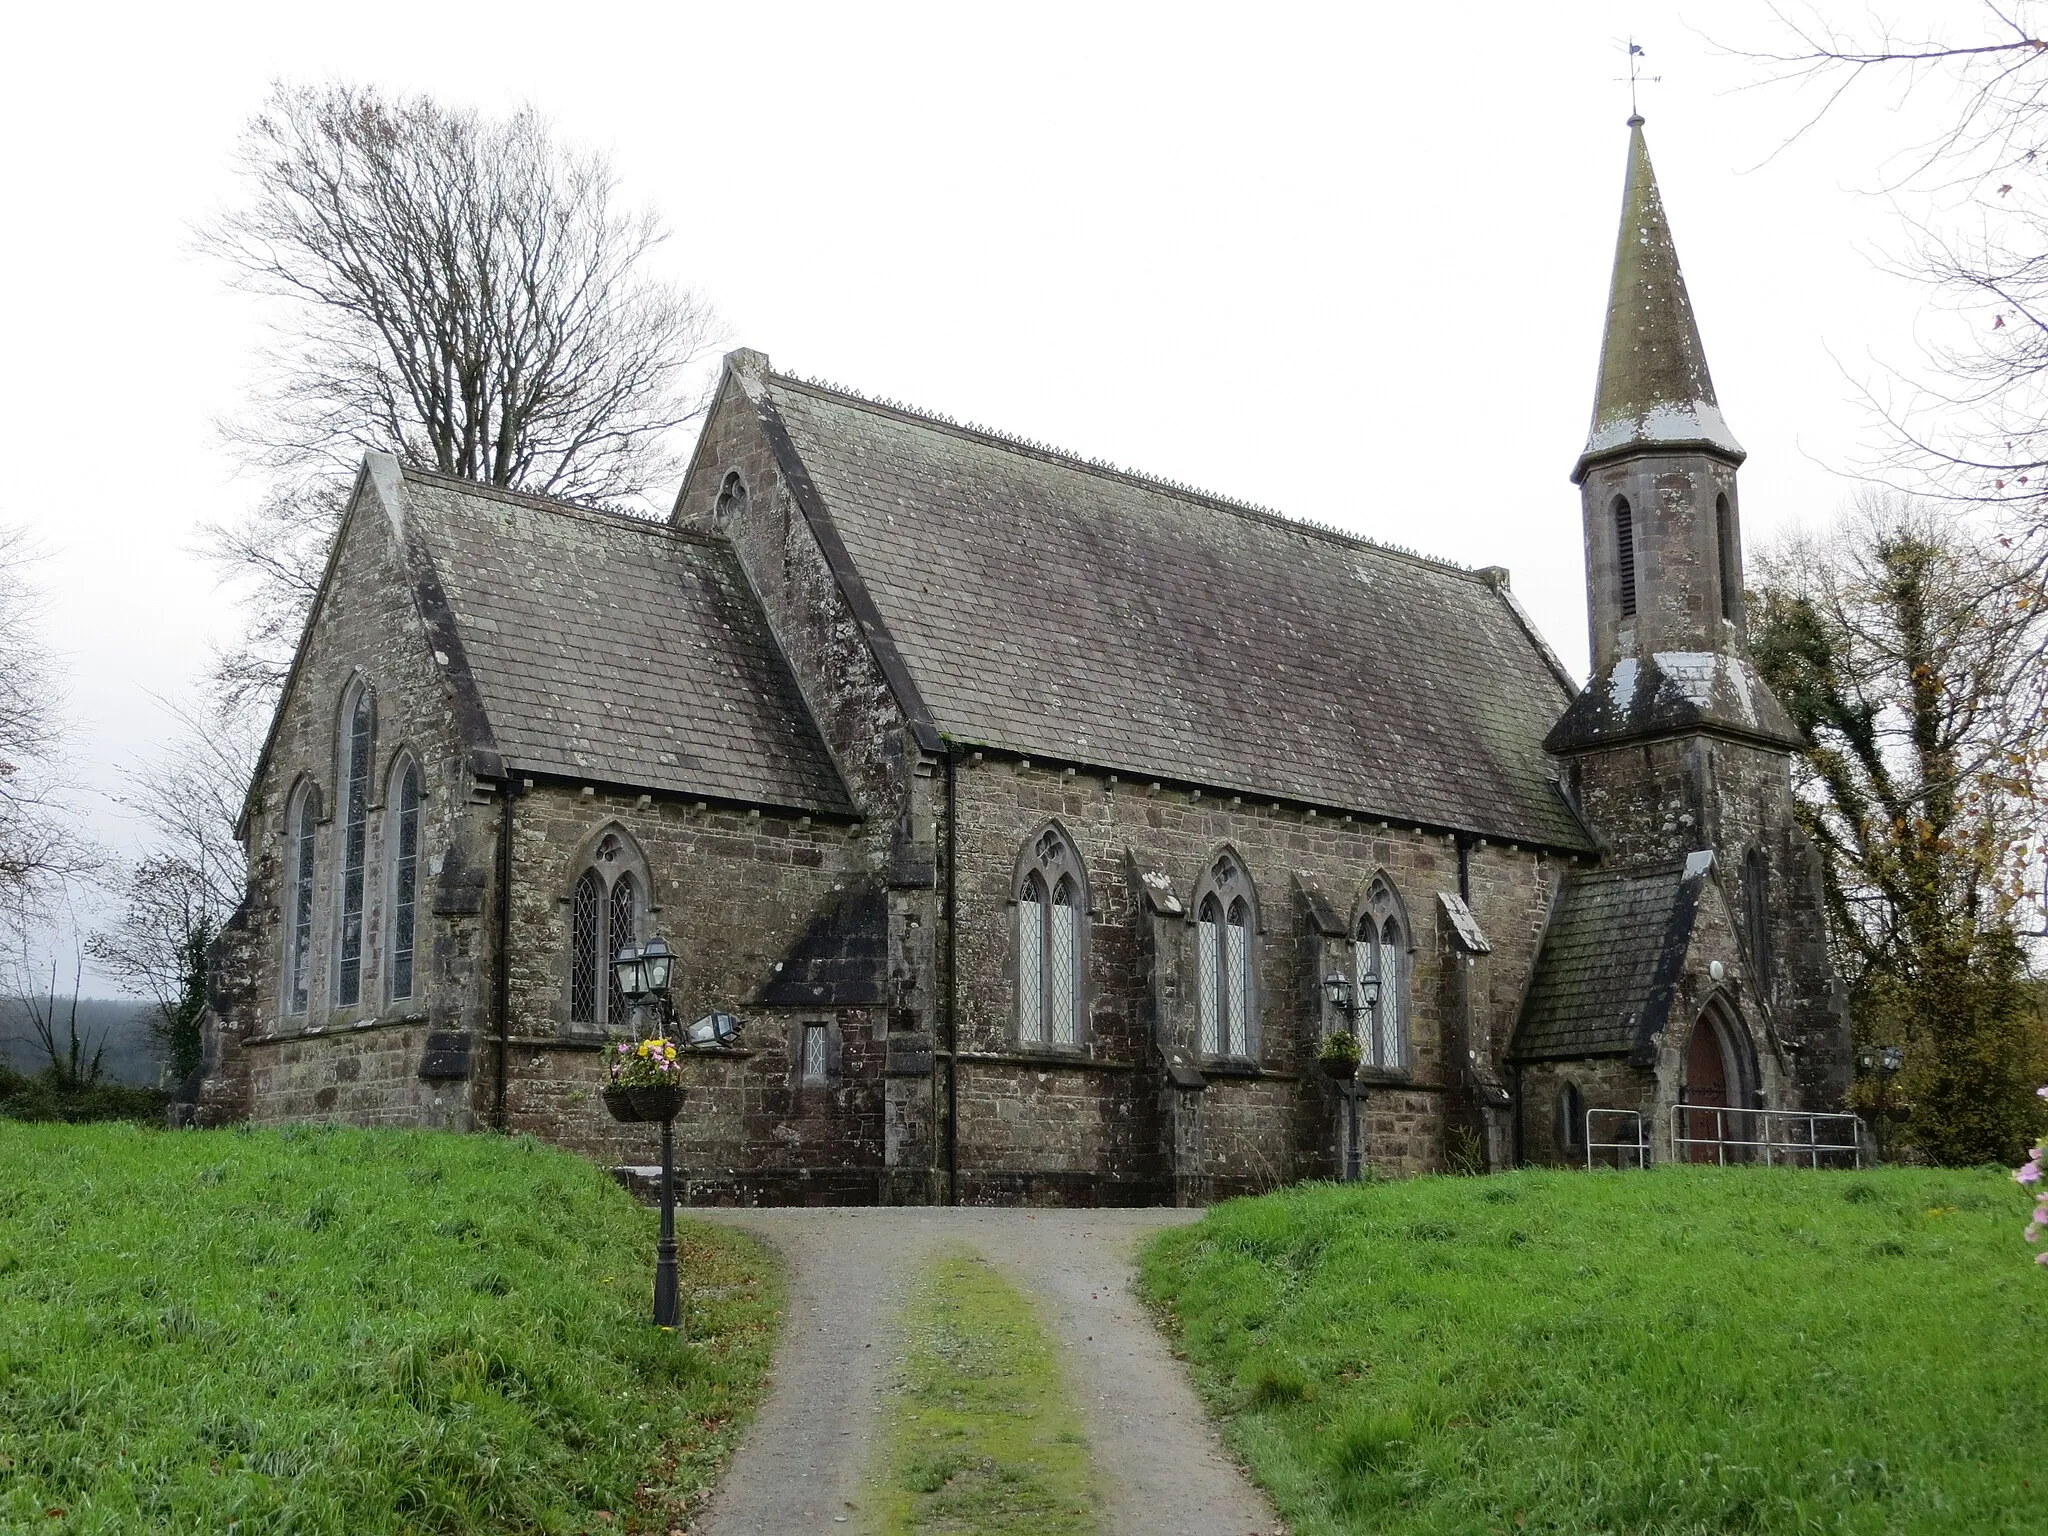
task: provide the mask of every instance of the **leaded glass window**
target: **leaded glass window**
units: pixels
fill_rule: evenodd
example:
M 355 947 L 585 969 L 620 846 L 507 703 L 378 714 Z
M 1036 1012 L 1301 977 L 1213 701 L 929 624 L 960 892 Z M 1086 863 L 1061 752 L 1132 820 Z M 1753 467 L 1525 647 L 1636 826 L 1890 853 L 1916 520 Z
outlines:
M 411 998 L 414 990 L 414 968 L 421 805 L 421 785 L 418 767 L 409 761 L 404 765 L 397 789 L 393 829 L 393 884 L 390 989 L 393 999 Z
M 635 942 L 635 897 L 633 877 L 630 873 L 621 873 L 611 887 L 608 904 L 609 918 L 604 948 L 607 983 L 608 1020 L 616 1026 L 623 1025 L 628 1015 L 628 1005 L 617 983 L 616 972 L 609 963 L 623 947 Z
M 1021 1043 L 1077 1049 L 1083 1042 L 1084 990 L 1086 966 L 1087 881 L 1077 850 L 1058 826 L 1047 826 L 1028 843 L 1020 856 L 1015 894 L 1017 919 L 1018 1038 Z
M 803 1026 L 802 1042 L 801 1085 L 807 1087 L 829 1087 L 828 1037 L 827 1028 L 822 1023 Z
M 310 788 L 301 794 L 293 829 L 291 924 L 287 962 L 288 1009 L 293 1015 L 306 1013 L 309 1005 L 309 975 L 312 937 L 317 826 L 317 803 Z
M 1248 875 L 1233 855 L 1217 857 L 1198 887 L 1196 934 L 1196 985 L 1199 1020 L 1198 1047 L 1200 1054 L 1254 1060 L 1259 1056 L 1256 960 L 1258 928 L 1256 898 Z
M 1027 877 L 1018 901 L 1018 958 L 1020 1038 L 1028 1042 L 1042 1042 L 1044 1038 L 1044 977 L 1043 930 L 1046 919 L 1045 892 L 1037 875 L 1035 871 Z
M 570 1017 L 573 1022 L 598 1023 L 599 979 L 604 960 L 601 930 L 603 913 L 603 885 L 596 871 L 588 868 L 579 878 L 572 893 L 570 920 L 571 966 L 570 985 Z
M 343 758 L 342 848 L 336 1005 L 345 1008 L 360 1004 L 363 958 L 368 796 L 372 746 L 371 703 L 368 689 L 357 689 L 349 710 Z
M 1198 986 L 1200 1017 L 1200 1050 L 1207 1055 L 1221 1054 L 1226 1036 L 1223 1016 L 1224 996 L 1222 982 L 1220 906 L 1213 896 L 1203 899 L 1198 922 Z
M 1251 1016 L 1252 992 L 1250 958 L 1249 907 L 1240 899 L 1231 903 L 1225 931 L 1225 969 L 1227 1006 L 1224 1035 L 1224 1055 L 1248 1056 L 1248 1022 Z
M 1355 930 L 1355 966 L 1359 998 L 1377 990 L 1374 1006 L 1356 1016 L 1362 1064 L 1388 1073 L 1406 1070 L 1408 1005 L 1407 944 L 1398 899 L 1383 876 L 1373 880 Z

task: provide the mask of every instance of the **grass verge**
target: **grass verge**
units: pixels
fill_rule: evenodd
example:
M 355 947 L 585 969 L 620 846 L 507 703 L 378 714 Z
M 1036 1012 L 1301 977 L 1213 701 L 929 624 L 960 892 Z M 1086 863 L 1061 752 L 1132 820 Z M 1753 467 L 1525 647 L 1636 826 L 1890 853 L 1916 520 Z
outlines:
M 0 1529 L 60 1532 L 285 1533 L 664 1531 L 711 1481 L 758 1397 L 769 1357 L 780 1288 L 764 1252 L 737 1234 L 692 1223 L 680 1226 L 688 1326 L 674 1335 L 647 1326 L 655 1224 L 595 1166 L 521 1138 L 319 1129 L 190 1133 L 0 1123 Z
M 1299 1536 L 1327 1533 L 1934 1533 L 2038 1531 L 2046 1488 L 2032 1491 L 2048 1397 L 2039 1343 L 2048 1331 L 2048 1284 L 2018 1237 L 2024 1217 L 2005 1173 L 1887 1170 L 1857 1174 L 1673 1168 L 1616 1175 L 1526 1172 L 1492 1178 L 1308 1186 L 1221 1206 L 1196 1225 L 1162 1233 L 1143 1254 L 1142 1279 L 1235 1445 Z
M 904 1364 L 865 1501 L 868 1529 L 889 1536 L 950 1532 L 1028 1532 L 1035 1536 L 1078 1536 L 1098 1530 L 1092 1470 L 1085 1436 L 1060 1378 L 1057 1355 L 1026 1299 L 981 1258 L 965 1248 L 943 1251 L 913 1286 L 904 1315 Z

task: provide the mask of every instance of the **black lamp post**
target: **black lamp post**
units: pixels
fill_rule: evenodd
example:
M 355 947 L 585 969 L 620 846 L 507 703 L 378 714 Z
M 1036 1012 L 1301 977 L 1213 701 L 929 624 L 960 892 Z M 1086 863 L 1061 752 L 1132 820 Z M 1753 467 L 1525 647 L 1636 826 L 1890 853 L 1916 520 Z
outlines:
M 660 1327 L 674 1329 L 678 1315 L 678 1279 L 675 1244 L 672 1130 L 673 1119 L 680 1106 L 680 1088 L 656 1090 L 663 1094 L 660 1119 L 662 1131 L 660 1228 L 653 1302 L 653 1322 Z M 663 1039 L 675 1019 L 669 991 L 673 954 L 659 936 L 650 938 L 644 947 L 629 944 L 620 949 L 612 965 L 619 992 L 631 1007 L 650 1006 L 655 1010 Z
M 1360 979 L 1358 999 L 1354 1000 L 1352 983 L 1345 975 L 1334 972 L 1325 977 L 1323 985 L 1332 1008 L 1344 1016 L 1354 1029 L 1358 1016 L 1372 1017 L 1376 1008 L 1380 988 L 1379 977 L 1369 974 Z M 1348 1136 L 1345 1158 L 1345 1181 L 1356 1181 L 1360 1176 L 1361 1151 L 1358 1124 L 1359 1104 L 1365 1092 L 1354 1071 L 1340 1079 L 1337 1085 L 1347 1104 Z
M 1864 1047 L 1857 1055 L 1857 1066 L 1864 1075 L 1876 1075 L 1878 1083 L 1878 1100 L 1872 1120 L 1872 1127 L 1877 1143 L 1878 1157 L 1881 1163 L 1886 1156 L 1887 1121 L 1902 1121 L 1908 1116 L 1904 1106 L 1895 1109 L 1888 1104 L 1889 1083 L 1903 1067 L 1904 1050 L 1899 1045 L 1880 1047 Z

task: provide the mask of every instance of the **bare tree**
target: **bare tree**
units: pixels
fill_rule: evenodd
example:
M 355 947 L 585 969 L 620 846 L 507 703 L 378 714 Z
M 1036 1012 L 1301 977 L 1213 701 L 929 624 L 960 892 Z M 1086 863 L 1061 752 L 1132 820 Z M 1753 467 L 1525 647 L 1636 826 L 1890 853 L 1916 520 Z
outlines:
M 1890 450 L 1870 468 L 1874 479 L 1918 495 L 2005 513 L 2036 564 L 2048 561 L 2048 175 L 2048 7 L 2039 0 L 1982 0 L 1976 5 L 1948 7 L 1922 32 L 1896 31 L 1866 13 L 1854 29 L 1824 18 L 1817 7 L 1775 7 L 1785 40 L 1769 51 L 1737 50 L 1759 66 L 1766 82 L 1803 88 L 1819 96 L 1795 140 L 1856 91 L 1889 90 L 1895 101 L 1936 99 L 1940 123 L 1930 138 L 1892 146 L 1878 169 L 1888 196 L 1917 192 L 1928 211 L 1906 217 L 1911 247 L 1896 263 L 1901 272 L 1927 283 L 1936 304 L 1955 316 L 1954 338 L 1929 345 L 1924 367 L 1864 393 L 1889 430 Z
M 0 525 L 0 922 L 50 898 L 62 882 L 93 867 L 97 853 L 77 827 L 76 817 L 61 791 L 62 699 L 53 660 L 39 632 L 44 598 L 30 576 L 38 554 L 22 529 Z
M 110 865 L 106 885 L 119 904 L 113 924 L 88 938 L 85 952 L 128 993 L 149 999 L 156 1007 L 155 1031 L 169 1048 L 174 1076 L 183 1079 L 200 1063 L 199 1021 L 206 999 L 208 952 L 212 941 L 243 898 L 246 869 L 244 851 L 234 833 L 260 744 L 251 710 L 204 711 L 165 702 L 177 728 L 172 745 L 158 760 L 129 770 L 123 802 L 138 815 L 145 830 L 145 852 L 137 860 Z
M 393 452 L 406 462 L 487 483 L 582 499 L 626 501 L 646 493 L 678 468 L 679 432 L 702 408 L 686 390 L 694 363 L 717 338 L 713 311 L 698 297 L 643 276 L 644 258 L 665 236 L 655 215 L 619 206 L 616 177 L 604 156 L 566 148 L 532 109 L 496 121 L 419 96 L 388 98 L 369 87 L 278 85 L 244 134 L 240 163 L 249 198 L 201 232 L 201 245 L 225 261 L 241 287 L 274 301 L 278 330 L 254 408 L 227 428 L 229 439 L 271 485 L 263 502 L 244 519 L 207 530 L 213 556 L 251 589 L 251 623 L 244 642 L 223 656 L 218 679 L 234 694 L 264 694 L 280 680 L 325 559 L 349 471 L 365 447 Z

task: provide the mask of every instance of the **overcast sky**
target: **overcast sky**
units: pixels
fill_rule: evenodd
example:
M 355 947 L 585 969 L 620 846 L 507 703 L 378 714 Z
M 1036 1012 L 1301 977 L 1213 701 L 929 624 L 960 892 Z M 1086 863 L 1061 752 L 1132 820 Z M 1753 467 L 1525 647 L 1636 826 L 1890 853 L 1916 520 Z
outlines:
M 1646 129 L 1722 403 L 1749 455 L 1742 503 L 1750 543 L 1839 506 L 1871 427 L 1856 386 L 1914 358 L 1923 298 L 1878 259 L 1903 243 L 1896 206 L 1870 194 L 1880 153 L 1912 140 L 1915 125 L 1873 94 L 1773 159 L 1811 103 L 1783 90 L 1745 90 L 1758 71 L 1713 44 L 1769 45 L 1782 37 L 1763 2 L 1338 5 L 443 5 L 33 7 L 14 17 L 0 127 L 8 238 L 0 242 L 0 286 L 11 306 L 0 406 L 11 449 L 0 516 L 32 527 L 44 549 L 50 638 L 63 654 L 80 794 L 100 837 L 121 848 L 135 833 L 106 795 L 168 728 L 149 695 L 189 691 L 236 619 L 195 547 L 194 525 L 252 500 L 211 425 L 237 408 L 261 334 L 256 309 L 190 248 L 189 226 L 235 197 L 231 149 L 272 79 L 346 78 L 497 111 L 530 102 L 572 139 L 613 153 L 629 197 L 662 210 L 675 232 L 657 262 L 716 303 L 734 342 L 767 351 L 777 367 L 914 403 L 1473 565 L 1508 565 L 1519 597 L 1574 670 L 1586 654 L 1578 505 L 1567 475 L 1585 436 L 1620 198 L 1629 102 L 1619 41 L 1631 30 L 1647 50 Z

